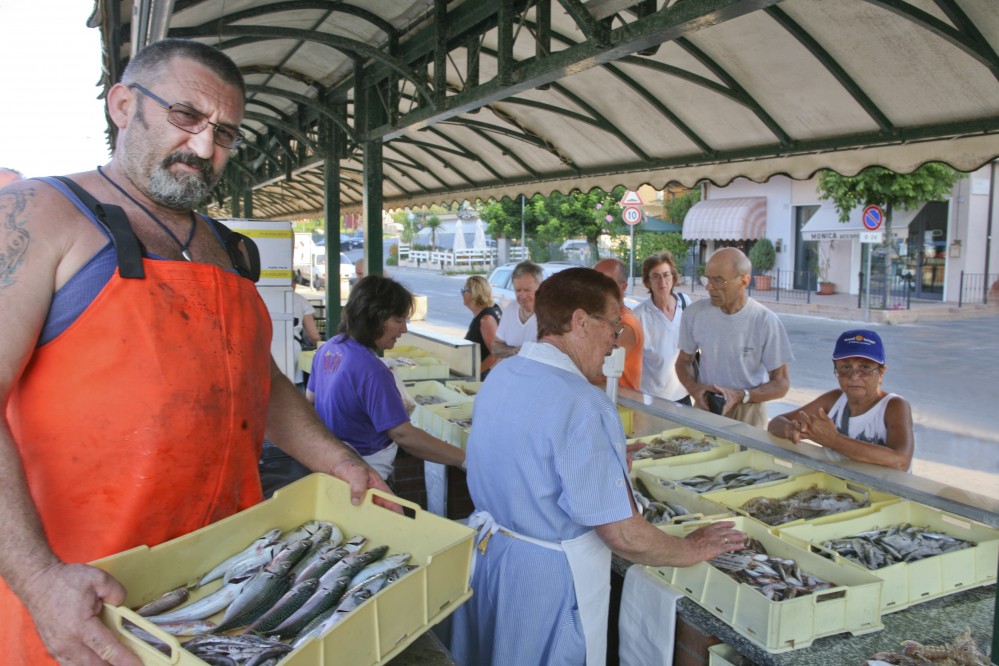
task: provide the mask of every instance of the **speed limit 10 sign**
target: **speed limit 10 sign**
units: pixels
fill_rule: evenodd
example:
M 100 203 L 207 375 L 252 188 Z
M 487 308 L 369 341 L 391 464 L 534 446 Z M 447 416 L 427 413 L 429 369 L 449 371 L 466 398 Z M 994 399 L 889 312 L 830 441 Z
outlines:
M 643 214 L 640 208 L 633 206 L 628 206 L 623 208 L 622 214 L 622 218 L 625 223 L 629 225 L 635 225 L 641 221 Z

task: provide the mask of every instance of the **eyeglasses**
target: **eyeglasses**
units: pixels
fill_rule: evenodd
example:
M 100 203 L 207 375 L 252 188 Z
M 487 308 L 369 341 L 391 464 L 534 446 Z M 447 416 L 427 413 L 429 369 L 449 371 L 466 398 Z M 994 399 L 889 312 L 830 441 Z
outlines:
M 460 290 L 460 294 L 462 294 L 471 293 L 471 289 L 467 288 L 461 288 Z
M 724 287 L 732 281 L 719 276 L 708 276 L 701 276 L 700 281 L 702 285 L 706 287 L 710 286 L 716 288 Z
M 654 282 L 665 282 L 673 280 L 673 275 L 671 272 L 659 274 L 660 273 L 650 273 L 649 276 L 650 280 Z
M 615 321 L 611 320 L 599 315 L 593 314 L 589 314 L 590 317 L 606 322 L 611 326 L 615 339 L 619 338 L 625 328 L 622 324 L 621 320 L 619 319 Z
M 857 367 L 845 366 L 839 366 L 834 369 L 834 375 L 843 378 L 849 378 L 856 374 L 862 377 L 869 377 L 879 371 L 884 366 L 878 365 L 862 365 Z
M 167 119 L 170 124 L 191 134 L 198 134 L 209 126 L 213 126 L 213 139 L 215 144 L 227 149 L 236 149 L 243 141 L 245 136 L 240 130 L 211 122 L 205 114 L 187 105 L 179 103 L 170 104 L 141 85 L 134 83 L 127 86 L 144 94 L 168 110 Z

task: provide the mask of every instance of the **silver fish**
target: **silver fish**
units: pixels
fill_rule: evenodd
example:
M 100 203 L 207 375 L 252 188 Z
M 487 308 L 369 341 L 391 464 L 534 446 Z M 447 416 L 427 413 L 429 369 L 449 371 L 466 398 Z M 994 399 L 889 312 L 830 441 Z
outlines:
M 250 579 L 239 595 L 227 608 L 218 631 L 225 631 L 222 626 L 229 626 L 231 622 L 245 620 L 248 613 L 252 613 L 265 604 L 271 605 L 290 588 L 289 571 L 309 546 L 308 541 L 300 540 L 280 553 L 256 575 Z M 257 618 L 253 617 L 250 622 Z
M 407 563 L 412 556 L 408 553 L 400 553 L 385 557 L 365 567 L 353 576 L 348 586 L 348 594 L 350 589 L 362 583 L 368 579 L 381 573 L 398 567 Z
M 262 633 L 285 637 L 297 635 L 318 616 L 333 608 L 338 604 L 344 593 L 350 580 L 349 576 L 341 576 L 337 578 L 328 578 L 320 579 L 319 586 L 313 595 L 294 613 L 286 620 L 273 629 L 265 631 Z
M 220 563 L 201 578 L 198 583 L 199 587 L 211 581 L 224 576 L 226 571 L 247 560 L 259 558 L 261 553 L 276 542 L 280 534 L 280 529 L 271 529 L 244 549 Z M 265 562 L 272 558 L 273 553 L 261 562 Z
M 310 578 L 294 585 L 285 595 L 250 626 L 249 630 L 255 632 L 265 632 L 276 627 L 294 614 L 315 592 L 319 583 L 318 578 Z
M 249 580 L 248 578 L 230 581 L 214 592 L 188 605 L 169 612 L 147 617 L 147 619 L 157 624 L 172 622 L 178 622 L 205 619 L 229 606 L 238 596 Z
M 368 581 L 348 597 L 343 600 L 336 608 L 318 617 L 298 635 L 292 643 L 293 648 L 297 648 L 304 644 L 310 639 L 322 636 L 330 630 L 347 615 L 374 595 L 386 582 L 385 577 L 377 576 Z
M 141 616 L 149 616 L 161 614 L 169 611 L 188 600 L 189 594 L 189 589 L 183 586 L 169 591 L 138 609 L 136 613 Z

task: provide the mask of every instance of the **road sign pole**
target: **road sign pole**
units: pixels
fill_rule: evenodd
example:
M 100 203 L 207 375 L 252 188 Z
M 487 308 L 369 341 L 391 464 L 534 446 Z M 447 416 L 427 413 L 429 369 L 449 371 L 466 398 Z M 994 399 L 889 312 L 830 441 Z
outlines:
M 630 250 L 629 287 L 633 290 L 634 286 L 635 264 L 635 251 L 636 249 L 635 244 L 634 225 L 629 225 L 630 235 Z
M 865 303 L 865 310 L 864 321 L 868 323 L 870 314 L 870 291 L 871 273 L 872 259 L 871 257 L 873 248 L 871 244 L 866 244 L 867 248 L 867 257 L 865 279 L 866 284 L 865 289 L 866 294 Z

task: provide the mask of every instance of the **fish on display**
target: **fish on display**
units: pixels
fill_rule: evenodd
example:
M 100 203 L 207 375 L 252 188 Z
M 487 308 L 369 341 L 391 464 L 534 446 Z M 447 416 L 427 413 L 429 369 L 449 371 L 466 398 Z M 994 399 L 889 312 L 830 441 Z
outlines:
M 231 580 L 214 592 L 190 604 L 165 613 L 147 617 L 147 619 L 156 624 L 197 620 L 203 620 L 227 608 L 239 595 L 249 578 Z
M 668 437 L 657 436 L 650 439 L 642 439 L 630 445 L 643 444 L 644 446 L 631 455 L 634 460 L 651 459 L 658 459 L 706 451 L 716 447 L 717 443 L 715 438 L 705 435 L 698 438 L 683 435 Z
M 815 485 L 784 498 L 755 497 L 744 503 L 741 508 L 754 518 L 771 526 L 779 525 L 800 519 L 807 519 L 839 513 L 869 506 L 869 501 L 866 497 L 859 499 L 847 493 L 842 493 L 818 489 Z
M 198 582 L 198 586 L 202 586 L 213 580 L 224 577 L 226 572 L 241 566 L 245 566 L 249 563 L 257 563 L 257 566 L 261 566 L 272 559 L 276 553 L 275 547 L 278 543 L 281 531 L 275 528 L 267 532 L 257 539 L 243 550 L 220 563 L 201 578 Z
M 458 426 L 463 429 L 470 429 L 472 426 L 472 418 L 466 418 L 464 419 L 450 419 L 450 421 Z
M 882 529 L 862 533 L 822 543 L 823 547 L 871 570 L 875 570 L 899 563 L 912 562 L 942 554 L 975 546 L 975 543 L 909 524 L 901 524 Z
M 171 610 L 188 600 L 189 595 L 189 591 L 187 587 L 182 586 L 169 591 L 152 601 L 136 610 L 136 613 L 141 616 L 151 616 L 161 614 Z
M 335 608 L 319 616 L 303 629 L 301 633 L 296 637 L 292 644 L 296 648 L 302 645 L 311 638 L 320 637 L 326 633 L 349 613 L 358 607 L 382 588 L 387 582 L 385 576 L 377 576 L 368 580 L 350 595 L 345 597 Z
M 749 585 L 769 599 L 776 601 L 795 598 L 832 588 L 834 584 L 819 578 L 800 568 L 795 560 L 769 555 L 761 543 L 750 538 L 743 549 L 723 554 L 711 559 L 709 563 L 739 582 Z
M 635 478 L 634 483 L 634 496 L 643 518 L 653 524 L 669 523 L 679 516 L 691 515 L 691 511 L 679 504 L 661 501 L 654 499 L 648 489 L 640 478 Z
M 414 401 L 419 405 L 432 405 L 445 403 L 447 401 L 442 397 L 438 396 L 426 395 L 414 395 Z
M 676 485 L 684 489 L 698 494 L 720 490 L 727 490 L 780 480 L 788 478 L 786 473 L 773 470 L 757 470 L 748 466 L 737 471 L 722 471 L 715 475 L 699 475 L 675 481 Z
M 235 664 L 239 666 L 259 666 L 271 659 L 280 658 L 292 651 L 292 646 L 276 640 L 251 634 L 245 634 L 234 636 L 222 636 L 208 634 L 190 640 L 183 644 L 183 647 L 197 657 L 210 664 Z
M 412 557 L 407 553 L 388 554 L 388 545 L 381 545 L 363 551 L 368 539 L 357 534 L 344 544 L 342 532 L 330 522 L 310 521 L 282 535 L 281 530 L 270 530 L 234 556 L 227 558 L 201 579 L 209 583 L 219 579 L 223 581 L 218 589 L 193 602 L 187 603 L 189 590 L 183 587 L 172 590 L 139 609 L 149 620 L 168 633 L 183 637 L 195 636 L 182 644 L 184 648 L 207 663 L 241 666 L 273 666 L 293 649 L 291 642 L 302 644 L 305 632 L 311 637 L 324 635 L 350 612 L 376 593 L 418 567 L 407 563 Z M 156 648 L 170 655 L 170 649 L 157 638 L 132 623 L 127 629 Z M 247 570 L 248 562 L 258 562 L 264 553 L 274 554 Z M 208 619 L 220 613 L 222 618 L 214 622 Z

